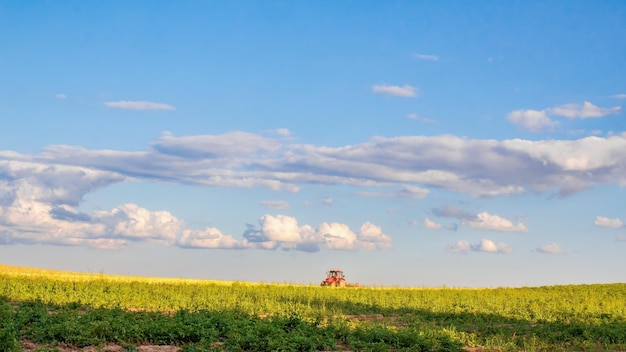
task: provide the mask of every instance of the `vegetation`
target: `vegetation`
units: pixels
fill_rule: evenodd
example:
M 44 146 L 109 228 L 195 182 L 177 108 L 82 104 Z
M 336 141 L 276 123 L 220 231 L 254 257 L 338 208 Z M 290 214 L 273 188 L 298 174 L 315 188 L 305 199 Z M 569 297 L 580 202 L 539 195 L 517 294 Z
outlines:
M 321 351 L 344 350 L 382 351 L 460 351 L 464 349 L 492 351 L 593 351 L 626 350 L 626 284 L 576 285 L 527 288 L 461 289 L 350 288 L 340 289 L 308 286 L 131 277 L 32 270 L 0 265 L 0 351 L 20 351 L 25 340 L 52 350 L 59 346 L 102 346 L 106 343 L 115 343 L 133 352 L 139 344 L 163 344 L 180 346 L 183 351 Z

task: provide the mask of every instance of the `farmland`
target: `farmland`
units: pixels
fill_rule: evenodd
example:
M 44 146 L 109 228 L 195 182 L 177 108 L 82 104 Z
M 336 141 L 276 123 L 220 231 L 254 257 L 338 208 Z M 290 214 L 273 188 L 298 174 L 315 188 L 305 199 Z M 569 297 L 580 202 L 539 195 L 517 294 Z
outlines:
M 300 285 L 231 282 L 177 279 L 167 279 L 61 272 L 0 265 L 0 351 L 37 350 L 41 351 L 68 350 L 91 346 L 97 350 L 113 344 L 122 350 L 133 351 L 144 345 L 174 345 L 182 351 L 343 351 L 352 350 L 375 351 L 621 351 L 626 350 L 626 284 L 605 284 L 538 287 L 473 289 L 439 288 L 351 288 L 339 289 Z

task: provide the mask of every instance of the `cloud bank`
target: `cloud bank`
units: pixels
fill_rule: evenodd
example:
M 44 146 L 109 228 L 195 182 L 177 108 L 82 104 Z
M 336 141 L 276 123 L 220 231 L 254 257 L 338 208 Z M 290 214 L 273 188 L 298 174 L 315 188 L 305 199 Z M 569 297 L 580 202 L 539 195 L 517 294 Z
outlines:
M 288 143 L 283 139 L 236 131 L 220 135 L 176 136 L 166 132 L 142 151 L 92 150 L 78 146 L 52 145 L 37 154 L 25 154 L 0 149 L 0 243 L 41 243 L 91 246 L 101 248 L 120 248 L 131 242 L 145 241 L 192 247 L 231 246 L 235 242 L 242 248 L 269 246 L 299 250 L 328 249 L 385 248 L 391 243 L 372 225 L 353 231 L 334 223 L 319 224 L 309 232 L 298 232 L 298 241 L 279 241 L 265 225 L 273 220 L 268 218 L 247 237 L 232 239 L 212 229 L 204 231 L 185 229 L 183 223 L 167 212 L 153 212 L 134 204 L 124 204 L 107 211 L 81 213 L 78 207 L 85 195 L 116 183 L 137 181 L 174 183 L 216 187 L 262 187 L 279 192 L 297 192 L 303 187 L 348 185 L 359 190 L 356 194 L 419 199 L 429 196 L 431 190 L 454 192 L 474 197 L 493 197 L 546 192 L 564 196 L 601 184 L 626 186 L 626 133 L 605 137 L 589 137 L 572 140 L 509 140 L 469 139 L 448 135 L 430 136 L 375 137 L 359 144 L 335 147 Z M 461 226 L 490 231 L 526 232 L 527 228 L 523 222 L 517 222 L 489 212 L 471 213 L 448 206 L 431 210 L 434 216 L 456 219 Z M 623 228 L 623 221 L 599 216 L 595 221 L 596 226 Z M 288 204 L 270 201 L 262 204 L 272 209 L 283 209 Z M 436 227 L 437 221 L 424 226 Z M 381 193 L 380 189 L 395 190 Z
M 383 233 L 381 228 L 369 222 L 364 223 L 356 234 L 347 225 L 339 223 L 323 223 L 314 228 L 308 224 L 300 226 L 295 218 L 284 215 L 264 215 L 258 221 L 258 226 L 248 225 L 248 229 L 242 233 L 242 239 L 236 239 L 230 235 L 225 235 L 215 228 L 207 228 L 201 231 L 185 230 L 178 243 L 181 247 L 190 248 L 206 248 L 239 249 L 251 248 L 273 250 L 280 248 L 287 250 L 296 250 L 308 252 L 316 252 L 323 248 L 330 250 L 352 250 L 363 249 L 374 250 L 391 248 L 392 242 L 391 237 Z
M 233 132 L 221 135 L 175 136 L 166 132 L 144 151 L 92 150 L 77 146 L 57 145 L 46 147 L 41 154 L 30 155 L 0 150 L 0 171 L 8 175 L 28 171 L 31 182 L 46 182 L 53 169 L 64 170 L 74 167 L 94 176 L 94 184 L 109 183 L 107 177 L 116 176 L 119 182 L 134 180 L 156 181 L 211 186 L 264 187 L 277 191 L 297 192 L 302 187 L 308 185 L 350 185 L 368 192 L 391 187 L 398 190 L 385 196 L 417 198 L 427 197 L 431 188 L 466 194 L 473 197 L 490 197 L 549 191 L 564 196 L 601 184 L 626 185 L 626 133 L 603 138 L 593 136 L 575 140 L 543 140 L 533 141 L 520 139 L 498 140 L 469 139 L 449 135 L 431 136 L 375 137 L 363 143 L 339 147 L 331 147 L 300 144 L 286 144 L 281 140 L 244 132 Z M 73 183 L 75 173 L 66 173 L 59 176 L 62 182 Z M 47 187 L 45 192 L 53 192 L 53 187 Z

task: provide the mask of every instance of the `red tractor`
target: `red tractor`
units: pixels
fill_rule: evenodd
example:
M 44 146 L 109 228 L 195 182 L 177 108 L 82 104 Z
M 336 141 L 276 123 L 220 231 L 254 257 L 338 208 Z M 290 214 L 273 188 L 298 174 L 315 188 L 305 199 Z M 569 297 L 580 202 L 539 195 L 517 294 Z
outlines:
M 344 287 L 346 286 L 346 282 L 344 276 L 343 271 L 339 270 L 330 270 L 328 271 L 327 272 L 327 276 L 325 280 L 321 282 L 321 286 L 343 287 Z

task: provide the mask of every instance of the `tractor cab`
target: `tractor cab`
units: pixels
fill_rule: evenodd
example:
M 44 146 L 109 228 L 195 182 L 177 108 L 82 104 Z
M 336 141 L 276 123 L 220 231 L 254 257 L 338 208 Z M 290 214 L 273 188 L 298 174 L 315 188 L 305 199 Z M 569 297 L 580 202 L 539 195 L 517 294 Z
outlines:
M 344 276 L 343 271 L 339 270 L 329 270 L 327 273 L 327 278 L 342 279 L 344 279 Z
M 325 280 L 321 282 L 321 286 L 328 286 L 343 287 L 346 285 L 343 271 L 339 270 L 330 270 L 326 273 L 327 275 Z

